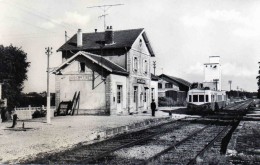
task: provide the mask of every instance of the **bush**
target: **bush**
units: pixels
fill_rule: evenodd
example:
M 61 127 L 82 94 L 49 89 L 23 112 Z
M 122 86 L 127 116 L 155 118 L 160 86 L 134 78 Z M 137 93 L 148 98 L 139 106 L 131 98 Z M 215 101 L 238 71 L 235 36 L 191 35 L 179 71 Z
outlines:
M 46 116 L 46 112 L 43 110 L 37 110 L 32 114 L 32 118 L 36 118 L 45 117 Z
M 158 106 L 160 107 L 167 106 L 165 107 L 170 106 L 185 106 L 187 104 L 186 101 L 181 102 L 183 101 L 176 101 L 169 97 L 159 97 L 158 100 Z

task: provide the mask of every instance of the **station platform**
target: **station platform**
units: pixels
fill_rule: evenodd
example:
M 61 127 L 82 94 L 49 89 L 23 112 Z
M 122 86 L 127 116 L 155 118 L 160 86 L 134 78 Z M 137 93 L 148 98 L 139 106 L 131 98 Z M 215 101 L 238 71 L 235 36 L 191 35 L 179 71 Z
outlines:
M 230 161 L 234 164 L 260 164 L 260 138 L 259 140 L 260 132 L 260 125 L 259 121 L 241 121 L 239 125 L 233 134 L 228 146 L 227 153 L 226 155 L 229 157 Z
M 245 115 L 236 130 L 234 132 L 228 146 L 227 152 L 227 156 L 229 156 L 231 161 L 234 164 L 260 164 L 260 121 L 260 108 L 255 108 L 249 111 L 249 112 L 246 116 Z
M 16 128 L 10 128 L 12 124 L 12 121 L 0 123 L 0 138 L 2 139 L 0 142 L 0 164 L 12 164 L 19 163 L 19 160 L 25 159 L 29 157 L 34 157 L 39 153 L 47 153 L 58 152 L 72 147 L 80 143 L 87 144 L 95 142 L 109 137 L 115 135 L 129 131 L 133 131 L 161 123 L 186 117 L 186 115 L 179 115 L 177 114 L 170 117 L 168 113 L 158 110 L 155 117 L 152 117 L 151 114 L 143 114 L 124 116 L 62 116 L 51 118 L 51 124 L 46 124 L 46 118 L 41 118 L 29 120 L 21 121 L 18 120 Z
M 260 108 L 255 108 L 251 110 L 246 114 L 246 117 L 245 115 L 244 120 L 251 120 L 260 121 Z

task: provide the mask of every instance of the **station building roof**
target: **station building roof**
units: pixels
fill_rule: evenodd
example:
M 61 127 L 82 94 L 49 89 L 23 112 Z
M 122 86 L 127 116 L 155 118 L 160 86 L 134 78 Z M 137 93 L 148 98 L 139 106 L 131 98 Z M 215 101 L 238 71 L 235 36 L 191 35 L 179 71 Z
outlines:
M 152 57 L 155 56 L 153 50 L 146 34 L 143 28 L 138 28 L 140 29 L 135 29 L 123 30 L 113 31 L 114 35 L 114 43 L 112 44 L 104 45 L 103 50 L 109 49 L 130 49 L 136 40 L 139 35 L 142 35 L 144 39 L 146 45 Z M 100 50 L 100 45 L 97 41 L 102 41 L 104 40 L 105 32 L 94 32 L 92 33 L 83 33 L 82 36 L 82 47 L 77 47 L 77 34 L 75 34 L 64 44 L 56 51 L 83 51 Z

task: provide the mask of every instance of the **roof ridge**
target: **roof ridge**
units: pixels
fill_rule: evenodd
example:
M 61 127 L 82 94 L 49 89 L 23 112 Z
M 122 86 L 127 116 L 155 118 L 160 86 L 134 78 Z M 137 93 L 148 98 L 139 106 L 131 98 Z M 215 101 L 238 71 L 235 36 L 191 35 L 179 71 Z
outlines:
M 178 77 L 172 76 L 165 74 L 161 74 L 164 75 L 172 79 L 175 79 L 179 81 L 182 81 L 188 84 L 192 84 L 188 81 Z
M 113 32 L 118 32 L 125 31 L 138 30 L 144 30 L 144 28 L 137 28 L 133 29 L 127 29 L 117 30 L 113 30 Z M 94 34 L 99 33 L 103 33 L 106 31 L 101 31 L 103 32 L 87 32 L 82 34 Z M 76 32 L 75 34 L 77 34 Z

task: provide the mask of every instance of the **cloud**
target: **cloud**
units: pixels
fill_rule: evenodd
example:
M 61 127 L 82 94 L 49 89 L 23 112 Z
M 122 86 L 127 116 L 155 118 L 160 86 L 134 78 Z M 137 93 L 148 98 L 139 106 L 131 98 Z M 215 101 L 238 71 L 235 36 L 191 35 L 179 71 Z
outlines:
M 246 24 L 248 22 L 247 18 L 243 17 L 240 12 L 239 12 L 235 10 L 228 10 L 230 11 L 225 10 L 221 10 L 211 11 L 207 10 L 205 13 L 205 17 L 210 20 L 227 21 L 227 22 L 231 21 L 237 23 L 241 23 Z
M 208 20 L 204 18 L 206 17 L 194 16 L 184 16 L 182 17 L 181 18 L 181 23 L 182 21 L 184 25 L 191 27 L 206 27 L 208 24 Z
M 219 25 L 215 23 L 221 22 L 219 23 L 227 23 L 228 25 L 231 29 L 231 33 L 236 36 L 248 38 L 249 37 L 256 37 L 260 35 L 260 23 L 259 21 L 260 17 L 257 13 L 254 17 L 250 16 L 250 14 L 246 15 L 236 10 L 217 10 L 213 11 L 207 10 L 203 12 L 196 15 L 186 15 L 181 17 L 180 20 L 185 26 L 194 28 L 205 28 L 214 23 L 216 24 L 214 25 Z
M 251 37 L 256 37 L 260 35 L 260 33 L 259 29 L 252 28 L 248 27 L 244 28 L 238 28 L 233 31 L 233 34 L 240 37 L 250 38 Z
M 251 70 L 249 69 L 245 66 L 240 66 L 236 64 L 230 63 L 226 63 L 222 64 L 222 76 L 226 76 L 226 77 L 230 76 L 239 77 L 255 77 L 256 73 L 255 70 Z M 193 74 L 200 75 L 204 75 L 204 64 L 198 62 L 198 63 L 195 64 L 188 67 L 185 71 L 186 74 Z
M 231 22 L 229 21 L 236 23 L 248 24 L 248 22 L 249 22 L 247 18 L 241 16 L 241 13 L 235 10 L 217 10 L 213 11 L 207 10 L 202 13 L 198 15 L 186 15 L 180 18 L 181 22 L 185 25 L 193 27 L 205 27 L 211 23 L 212 21 L 216 21 Z
M 88 21 L 89 23 L 90 17 L 87 15 L 82 15 L 76 11 L 74 12 L 66 12 L 65 14 L 65 18 L 63 20 L 64 24 L 65 23 L 76 25 L 87 25 Z
M 52 19 L 50 20 L 39 24 L 40 27 L 47 29 L 52 29 L 58 26 L 67 27 L 82 27 L 86 26 L 90 19 L 91 18 L 87 15 L 82 15 L 76 11 L 74 12 L 67 12 L 64 14 L 64 18 L 58 19 Z
M 51 29 L 55 27 L 55 23 L 54 25 L 53 21 L 49 21 L 51 22 L 44 22 L 39 24 L 40 27 L 47 29 Z
M 196 64 L 192 65 L 191 65 L 185 70 L 186 74 L 190 74 L 203 75 L 204 72 L 203 67 L 204 65 L 201 63 L 197 62 Z
M 222 66 L 222 75 L 224 76 L 228 76 L 241 77 L 239 78 L 246 77 L 244 78 L 251 77 L 255 77 L 256 73 L 255 74 L 255 70 L 251 70 L 249 69 L 245 66 L 239 66 L 236 64 L 228 63 L 224 63 Z

